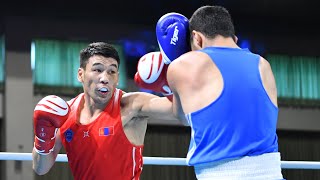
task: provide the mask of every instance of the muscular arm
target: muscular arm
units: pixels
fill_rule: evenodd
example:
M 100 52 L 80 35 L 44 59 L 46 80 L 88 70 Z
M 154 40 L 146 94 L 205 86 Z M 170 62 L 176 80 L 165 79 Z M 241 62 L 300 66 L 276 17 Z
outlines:
M 177 119 L 173 113 L 172 108 L 172 102 L 167 99 L 169 98 L 164 97 L 160 97 L 150 94 L 146 94 L 144 98 L 145 98 L 145 103 L 143 103 L 143 105 L 141 109 L 142 114 L 149 114 L 151 117 L 166 120 L 177 120 Z
M 183 63 L 181 63 L 181 58 L 180 58 L 171 63 L 168 69 L 167 74 L 167 78 L 169 86 L 171 89 L 173 93 L 173 99 L 172 106 L 172 110 L 175 115 L 175 116 L 179 117 L 180 122 L 184 125 L 186 126 L 190 126 L 189 125 L 186 118 L 185 117 L 185 113 L 182 107 L 181 99 L 179 94 L 179 90 L 183 84 L 183 83 L 187 83 L 185 73 L 186 72 L 181 69 L 184 67 Z
M 56 138 L 54 151 L 47 155 L 43 155 L 39 154 L 33 149 L 32 153 L 33 163 L 33 170 L 39 175 L 43 175 L 47 173 L 55 163 L 55 160 L 62 146 L 62 144 L 60 136 L 60 129 L 57 133 Z
M 132 108 L 136 110 L 138 114 L 135 116 L 145 116 L 162 120 L 178 120 L 175 116 L 172 111 L 172 103 L 165 97 L 160 97 L 149 93 L 140 92 L 136 92 L 132 93 L 126 93 L 122 98 L 127 100 L 125 101 L 129 101 L 133 103 L 128 103 L 126 104 L 131 104 Z
M 221 92 L 217 90 L 219 78 L 214 70 L 214 65 L 210 59 L 210 57 L 204 53 L 195 51 L 193 51 L 184 54 L 170 64 L 167 73 L 167 78 L 169 85 L 172 90 L 174 95 L 173 102 L 173 111 L 179 118 L 183 123 L 184 125 L 188 125 L 187 119 L 185 118 L 185 114 L 191 113 L 196 111 L 206 106 L 212 102 L 218 97 Z M 212 91 L 208 91 L 209 88 Z

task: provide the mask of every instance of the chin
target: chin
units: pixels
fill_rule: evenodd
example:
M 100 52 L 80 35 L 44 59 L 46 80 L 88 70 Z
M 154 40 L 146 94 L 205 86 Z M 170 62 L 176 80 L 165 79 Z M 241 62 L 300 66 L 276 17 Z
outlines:
M 108 97 L 99 97 L 96 99 L 96 103 L 99 104 L 108 104 L 111 99 L 111 96 L 106 96 Z

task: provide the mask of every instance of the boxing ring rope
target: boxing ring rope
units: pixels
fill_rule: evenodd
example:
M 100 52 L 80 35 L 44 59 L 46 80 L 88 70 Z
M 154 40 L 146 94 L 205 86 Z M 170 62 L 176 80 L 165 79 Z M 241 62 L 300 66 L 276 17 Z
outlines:
M 182 166 L 186 166 L 186 159 L 184 158 L 163 157 L 143 157 L 144 165 L 167 165 Z M 314 161 L 281 161 L 281 168 L 286 169 L 320 169 L 320 162 Z M 4 160 L 25 161 L 32 161 L 32 153 L 24 153 L 4 152 L 0 152 L 0 160 Z M 58 154 L 57 159 L 56 157 L 56 162 L 67 162 L 68 160 L 66 154 Z

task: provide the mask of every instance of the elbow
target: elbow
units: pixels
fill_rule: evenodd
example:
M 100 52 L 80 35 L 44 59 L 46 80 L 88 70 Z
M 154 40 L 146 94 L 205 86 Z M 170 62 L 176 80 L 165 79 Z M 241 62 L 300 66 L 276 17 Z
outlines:
M 38 175 L 44 175 L 48 172 L 43 171 L 35 170 L 33 171 Z
M 184 126 L 190 126 L 188 122 L 187 121 L 183 121 L 182 124 Z
M 185 118 L 181 119 L 178 119 L 181 125 L 184 126 L 190 126 L 188 122 Z
M 46 173 L 38 171 L 35 171 L 36 174 L 41 176 L 46 174 Z
M 44 175 L 49 171 L 42 168 L 34 166 L 33 167 L 34 172 L 38 175 Z

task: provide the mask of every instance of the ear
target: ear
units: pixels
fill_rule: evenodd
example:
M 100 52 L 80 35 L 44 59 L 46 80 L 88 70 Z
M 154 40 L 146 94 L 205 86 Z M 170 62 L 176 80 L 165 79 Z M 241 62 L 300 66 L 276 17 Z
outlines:
M 234 42 L 237 44 L 238 40 L 237 36 L 235 34 L 233 37 Z
M 78 68 L 77 78 L 79 82 L 83 83 L 83 81 L 84 69 L 82 68 Z
M 202 47 L 202 41 L 203 41 L 201 36 L 198 31 L 193 30 L 192 32 L 193 38 L 193 46 L 197 49 L 201 49 Z

